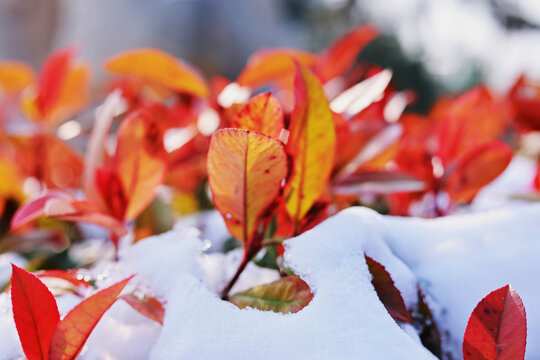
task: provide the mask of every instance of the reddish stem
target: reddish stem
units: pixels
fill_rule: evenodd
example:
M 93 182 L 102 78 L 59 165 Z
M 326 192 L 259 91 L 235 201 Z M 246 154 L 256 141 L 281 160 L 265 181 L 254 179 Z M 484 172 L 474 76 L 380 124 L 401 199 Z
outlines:
M 110 233 L 110 238 L 113 243 L 114 247 L 114 260 L 117 261 L 119 260 L 118 254 L 119 250 L 119 241 L 120 239 L 116 232 L 112 231 Z
M 221 300 L 228 300 L 229 295 L 228 295 L 230 291 L 235 284 L 246 267 L 253 257 L 257 254 L 261 247 L 260 244 L 262 242 L 258 242 L 254 244 L 245 252 L 244 257 L 234 276 L 223 290 L 221 294 Z

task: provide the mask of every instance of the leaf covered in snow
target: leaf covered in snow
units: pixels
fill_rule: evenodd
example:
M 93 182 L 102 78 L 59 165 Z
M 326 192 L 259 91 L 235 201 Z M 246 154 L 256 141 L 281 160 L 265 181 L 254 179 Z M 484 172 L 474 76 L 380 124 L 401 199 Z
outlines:
M 240 293 L 234 295 L 228 300 L 241 308 L 250 307 L 265 311 L 271 311 L 285 313 L 294 313 L 299 311 L 307 305 L 313 299 L 313 294 L 307 284 L 299 276 L 288 276 L 269 284 L 259 285 Z
M 373 277 L 372 279 L 372 283 L 376 291 L 379 298 L 391 316 L 397 321 L 412 323 L 411 317 L 406 307 L 400 292 L 396 287 L 390 275 L 383 265 L 374 260 L 368 256 L 365 256 L 366 261 L 369 270 Z
M 161 302 L 154 297 L 147 296 L 139 297 L 132 293 L 131 293 L 120 296 L 120 298 L 130 305 L 130 306 L 141 314 L 159 323 L 159 324 L 163 324 L 164 314 L 165 316 L 165 310 Z

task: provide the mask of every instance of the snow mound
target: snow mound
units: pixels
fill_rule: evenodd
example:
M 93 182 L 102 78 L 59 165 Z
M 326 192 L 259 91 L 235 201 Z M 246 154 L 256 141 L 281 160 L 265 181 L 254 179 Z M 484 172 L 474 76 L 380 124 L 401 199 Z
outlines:
M 343 212 L 310 231 L 286 242 L 286 260 L 289 266 L 302 276 L 315 292 L 315 296 L 311 303 L 299 313 L 285 315 L 253 309 L 240 310 L 230 303 L 220 300 L 216 294 L 208 289 L 195 272 L 175 273 L 167 278 L 174 279 L 166 296 L 167 304 L 165 321 L 160 335 L 151 353 L 151 359 L 269 359 L 283 358 L 306 359 L 350 359 L 357 358 L 380 359 L 433 359 L 432 355 L 403 331 L 387 313 L 371 284 L 371 278 L 364 260 L 364 246 L 372 248 L 377 255 L 390 256 L 390 251 L 381 243 L 369 239 L 379 231 L 380 217 L 369 210 L 358 208 Z M 145 246 L 159 248 L 158 239 L 148 239 L 141 243 Z M 360 218 L 373 222 L 374 230 L 368 231 L 361 223 Z M 144 277 L 145 269 L 139 268 L 138 273 Z M 159 267 L 164 266 L 167 259 L 163 258 Z
M 537 258 L 540 253 L 540 204 L 530 204 L 473 214 L 456 215 L 432 220 L 394 217 L 384 217 L 384 238 L 396 255 L 408 265 L 417 277 L 424 291 L 428 293 L 439 309 L 434 309 L 438 326 L 446 335 L 446 349 L 461 357 L 461 345 L 468 318 L 479 301 L 490 292 L 510 283 L 522 298 L 527 313 L 528 327 L 527 359 L 540 359 L 540 342 L 531 340 L 540 338 L 540 308 L 538 300 L 540 296 L 540 288 L 535 278 L 540 272 L 540 263 Z

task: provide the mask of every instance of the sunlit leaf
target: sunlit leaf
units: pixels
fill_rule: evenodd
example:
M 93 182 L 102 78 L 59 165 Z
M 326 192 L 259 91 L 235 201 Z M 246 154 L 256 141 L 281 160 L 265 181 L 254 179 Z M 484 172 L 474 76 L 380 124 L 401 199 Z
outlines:
M 120 236 L 124 235 L 127 231 L 123 223 L 105 213 L 94 204 L 87 201 L 81 201 L 66 193 L 58 191 L 48 191 L 40 196 L 31 200 L 19 207 L 12 220 L 11 225 L 12 231 L 24 225 L 41 217 L 55 218 L 68 221 L 93 223 L 104 227 L 113 231 Z
M 49 360 L 73 360 L 77 358 L 90 334 L 106 311 L 115 303 L 119 295 L 131 278 L 131 277 L 114 284 L 109 287 L 99 291 L 83 301 L 76 306 L 62 319 L 57 328 L 52 339 L 49 355 Z
M 272 203 L 278 195 L 287 172 L 287 159 L 282 142 L 278 140 L 260 133 L 236 129 L 223 129 L 213 135 L 208 156 L 208 169 L 210 186 L 214 203 L 223 216 L 230 232 L 233 236 L 245 243 L 249 242 L 257 228 L 262 214 Z
M 359 171 L 348 176 L 337 182 L 333 183 L 333 189 L 336 193 L 341 194 L 387 194 L 399 192 L 405 192 L 420 191 L 425 189 L 425 183 L 413 177 L 402 173 L 392 172 L 378 171 Z
M 412 323 L 411 317 L 406 307 L 400 292 L 396 287 L 390 275 L 387 271 L 384 266 L 379 263 L 368 256 L 365 256 L 366 262 L 369 270 L 372 276 L 372 283 L 376 291 L 379 298 L 389 313 L 395 320 Z
M 502 142 L 498 141 L 484 145 L 479 145 L 463 155 L 455 166 L 450 172 L 446 181 L 445 189 L 449 194 L 453 201 L 460 201 L 467 202 L 471 201 L 480 189 L 492 181 L 504 171 L 509 164 L 513 155 L 513 151 L 509 146 Z
M 34 275 L 12 264 L 11 291 L 11 295 L 14 320 L 24 353 L 29 360 L 47 360 L 51 341 L 53 335 L 60 320 L 60 316 L 57 307 L 55 298 L 45 285 Z
M 525 356 L 527 329 L 526 313 L 521 298 L 509 284 L 492 292 L 482 299 L 471 314 L 465 332 L 463 344 L 463 354 L 464 360 L 522 360 Z
M 318 76 L 323 83 L 343 74 L 355 61 L 361 50 L 371 41 L 378 36 L 377 30 L 370 25 L 363 25 L 354 29 L 337 40 L 324 52 L 318 57 L 315 69 Z
M 16 151 L 15 158 L 22 174 L 29 177 L 33 177 L 42 182 L 49 188 L 77 188 L 80 184 L 81 178 L 83 171 L 83 163 L 81 154 L 70 146 L 54 136 L 47 134 L 36 134 L 28 136 L 22 135 L 12 136 L 9 138 L 13 145 Z
M 76 273 L 72 271 L 56 270 L 43 270 L 35 273 L 38 278 L 53 278 L 62 280 L 68 282 L 77 287 L 84 287 L 86 288 L 90 286 L 88 282 L 82 279 L 77 277 Z
M 284 128 L 283 119 L 283 113 L 277 99 L 270 93 L 265 93 L 257 96 L 252 99 L 236 113 L 231 122 L 230 127 L 255 131 L 277 138 L 279 137 L 280 131 Z
M 349 116 L 353 116 L 368 107 L 369 105 L 378 100 L 383 96 L 385 90 L 389 84 L 392 77 L 392 72 L 389 70 L 384 70 L 376 74 L 350 88 L 344 91 L 334 99 L 331 101 L 331 108 L 334 112 L 341 113 L 345 113 Z
M 498 139 L 508 127 L 510 119 L 509 109 L 506 103 L 497 99 L 484 87 L 479 87 L 461 95 L 446 106 L 445 111 L 441 114 L 442 118 L 439 122 L 436 135 L 438 144 L 437 154 L 441 159 L 444 165 L 446 165 L 475 146 L 485 144 Z
M 70 62 L 74 55 L 74 52 L 72 48 L 65 48 L 57 51 L 48 56 L 44 63 L 40 72 L 39 81 L 39 88 L 36 103 L 38 109 L 41 115 L 45 117 L 48 114 L 55 104 L 62 92 L 62 86 L 66 77 L 68 76 Z
M 117 133 L 117 144 L 114 161 L 116 174 L 119 178 L 129 201 L 125 213 L 125 219 L 134 219 L 154 199 L 159 185 L 163 182 L 167 168 L 167 156 L 163 144 L 163 133 L 153 117 L 144 111 L 134 113 L 124 120 Z
M 313 297 L 313 294 L 308 286 L 300 277 L 294 276 L 289 276 L 268 284 L 259 285 L 240 293 L 234 295 L 228 300 L 240 308 L 244 308 L 249 307 L 265 311 L 271 311 L 285 313 L 296 313 L 309 304 Z
M 295 79 L 295 95 L 296 103 L 291 119 L 289 140 L 287 146 L 287 151 L 293 158 L 293 170 L 286 194 L 287 204 L 287 210 L 293 219 L 297 222 L 303 218 L 313 204 L 322 194 L 325 190 L 333 167 L 334 162 L 336 135 L 331 111 L 323 90 L 317 78 L 306 68 L 298 67 Z
M 141 78 L 147 81 L 170 89 L 176 91 L 202 97 L 209 97 L 209 89 L 201 75 L 187 64 L 180 60 L 158 49 L 146 48 L 142 48 L 123 52 L 107 60 L 104 65 L 105 69 L 115 74 Z
M 240 86 L 247 86 L 255 88 L 262 85 L 272 82 L 282 82 L 286 79 L 292 79 L 295 71 L 293 60 L 304 66 L 309 67 L 314 65 L 317 58 L 314 54 L 299 50 L 284 48 L 265 50 L 258 51 L 250 57 L 246 66 L 238 77 L 237 82 Z

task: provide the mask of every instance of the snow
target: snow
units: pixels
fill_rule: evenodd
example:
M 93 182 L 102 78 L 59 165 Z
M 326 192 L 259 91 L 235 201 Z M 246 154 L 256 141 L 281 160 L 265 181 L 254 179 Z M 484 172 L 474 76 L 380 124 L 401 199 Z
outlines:
M 527 359 L 540 359 L 540 343 L 531 340 L 540 337 L 540 309 L 537 305 L 540 292 L 535 276 L 540 272 L 540 264 L 538 257 L 540 246 L 538 239 L 540 232 L 540 204 L 528 204 L 474 214 L 456 215 L 432 220 L 391 217 L 381 218 L 384 225 L 384 238 L 396 255 L 406 263 L 417 277 L 423 289 L 429 294 L 441 310 L 434 313 L 440 329 L 448 333 L 447 350 L 452 350 L 457 354 L 461 354 L 461 342 L 468 319 L 476 304 L 488 293 L 507 284 L 511 284 L 522 298 L 527 312 L 528 330 Z
M 167 295 L 167 313 L 161 333 L 151 355 L 150 359 L 219 359 L 274 359 L 278 358 L 341 359 L 361 358 L 378 359 L 433 359 L 431 355 L 401 329 L 388 314 L 374 291 L 364 258 L 363 244 L 369 241 L 371 233 L 357 226 L 359 216 L 368 210 L 356 209 L 341 214 L 292 240 L 286 242 L 286 263 L 307 282 L 315 293 L 314 300 L 299 313 L 285 315 L 251 309 L 240 310 L 230 303 L 222 301 L 202 283 L 199 277 L 186 273 L 176 275 L 176 284 Z M 382 243 L 372 247 L 383 252 Z

